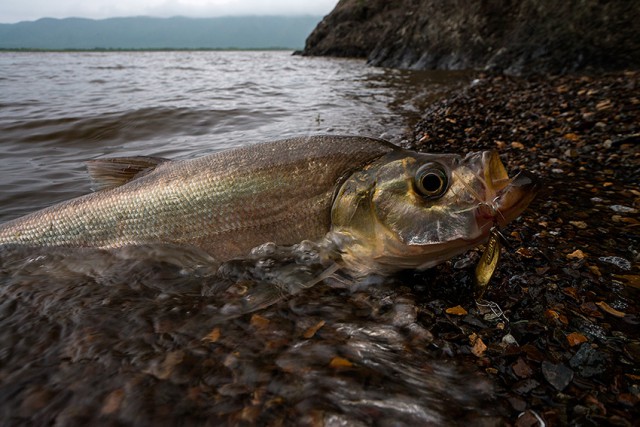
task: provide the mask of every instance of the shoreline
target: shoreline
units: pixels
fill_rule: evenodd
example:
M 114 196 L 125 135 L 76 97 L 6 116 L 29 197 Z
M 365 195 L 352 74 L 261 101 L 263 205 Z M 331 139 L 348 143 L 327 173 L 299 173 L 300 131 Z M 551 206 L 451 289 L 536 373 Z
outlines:
M 460 92 L 429 107 L 411 135 L 408 145 L 421 151 L 442 151 L 459 152 L 493 149 L 501 154 L 510 174 L 522 167 L 542 177 L 546 188 L 518 220 L 504 230 L 512 247 L 503 251 L 503 257 L 485 298 L 498 304 L 508 321 L 487 322 L 487 308 L 475 304 L 468 295 L 464 316 L 439 313 L 454 327 L 466 332 L 453 340 L 440 337 L 435 324 L 431 328 L 436 346 L 453 346 L 458 361 L 473 364 L 486 373 L 496 387 L 498 411 L 517 426 L 536 425 L 538 415 L 549 425 L 601 423 L 630 426 L 637 420 L 640 400 L 640 265 L 640 187 L 640 71 L 520 77 L 485 75 Z M 461 290 L 454 260 L 434 269 L 433 275 L 446 282 L 439 287 Z

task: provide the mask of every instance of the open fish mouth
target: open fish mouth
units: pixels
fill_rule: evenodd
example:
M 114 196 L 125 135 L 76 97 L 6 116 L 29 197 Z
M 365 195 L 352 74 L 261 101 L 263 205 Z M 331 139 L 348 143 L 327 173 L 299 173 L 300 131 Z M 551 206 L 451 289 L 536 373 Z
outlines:
M 540 182 L 534 175 L 526 171 L 521 171 L 512 178 L 509 178 L 508 174 L 497 153 L 492 150 L 482 153 L 485 188 L 485 202 L 480 203 L 476 211 L 476 217 L 483 230 L 488 224 L 503 227 L 521 214 L 533 199 L 539 190 Z
M 495 207 L 497 211 L 496 221 L 499 226 L 504 226 L 521 214 L 533 199 L 538 191 L 539 187 L 539 180 L 532 174 L 526 171 L 522 171 L 518 173 L 504 189 L 500 191 L 495 202 Z

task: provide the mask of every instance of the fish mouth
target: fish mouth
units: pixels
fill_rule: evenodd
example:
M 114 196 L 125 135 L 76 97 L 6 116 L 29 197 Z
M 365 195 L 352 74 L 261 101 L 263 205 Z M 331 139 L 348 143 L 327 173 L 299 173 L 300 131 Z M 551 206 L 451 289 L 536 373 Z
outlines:
M 527 171 L 522 171 L 517 174 L 505 188 L 500 191 L 495 202 L 495 206 L 497 211 L 496 221 L 501 228 L 517 217 L 522 213 L 535 197 L 540 187 L 539 181 L 534 175 Z
M 540 181 L 536 176 L 527 171 L 521 171 L 512 178 L 508 176 L 506 169 L 495 151 L 483 152 L 482 159 L 484 174 L 486 202 L 480 203 L 476 212 L 477 219 L 484 225 L 489 223 L 503 227 L 521 214 L 535 197 L 540 187 Z

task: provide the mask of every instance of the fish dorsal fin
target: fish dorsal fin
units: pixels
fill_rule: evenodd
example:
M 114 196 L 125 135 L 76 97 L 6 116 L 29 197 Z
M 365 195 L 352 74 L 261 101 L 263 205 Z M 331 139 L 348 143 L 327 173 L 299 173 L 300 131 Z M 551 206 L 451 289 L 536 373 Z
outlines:
M 94 183 L 94 190 L 103 190 L 117 187 L 133 180 L 152 171 L 159 165 L 170 160 L 158 157 L 139 156 L 127 157 L 96 159 L 90 160 L 86 162 L 88 172 Z

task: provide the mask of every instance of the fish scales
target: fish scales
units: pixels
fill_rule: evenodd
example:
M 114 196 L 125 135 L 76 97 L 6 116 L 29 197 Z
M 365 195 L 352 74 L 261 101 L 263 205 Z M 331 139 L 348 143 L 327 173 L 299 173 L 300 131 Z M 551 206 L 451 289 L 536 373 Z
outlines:
M 356 169 L 397 148 L 385 142 L 369 138 L 316 136 L 265 143 L 222 152 L 196 159 L 163 163 L 147 174 L 118 187 L 103 190 L 44 209 L 0 226 L 0 243 L 52 246 L 87 246 L 107 248 L 158 242 L 194 245 L 207 251 L 215 258 L 226 259 L 244 254 L 253 247 L 270 240 L 284 245 L 321 237 L 329 231 L 331 203 L 337 183 L 348 171 Z
M 196 159 L 172 162 L 156 158 L 126 158 L 98 160 L 89 164 L 90 172 L 105 189 L 51 207 L 0 226 L 0 243 L 34 246 L 69 246 L 110 248 L 142 244 L 165 243 L 194 246 L 206 251 L 220 262 L 248 255 L 251 249 L 266 242 L 290 246 L 307 239 L 315 241 L 328 260 L 333 260 L 355 275 L 384 274 L 408 268 L 429 268 L 486 241 L 491 230 L 504 226 L 519 215 L 534 197 L 539 185 L 534 176 L 523 170 L 511 179 L 497 153 L 489 151 L 469 153 L 463 157 L 456 154 L 419 153 L 397 147 L 385 141 L 363 137 L 317 136 L 257 144 Z

